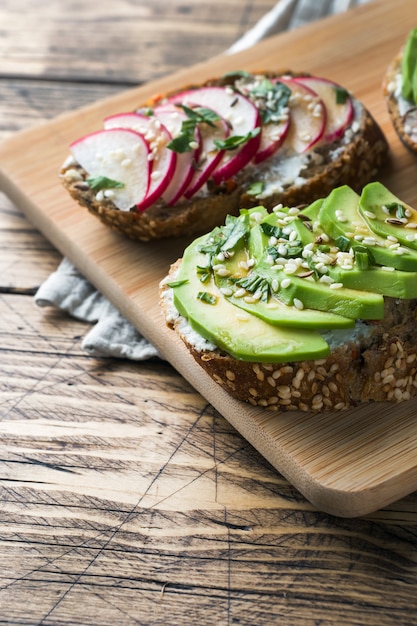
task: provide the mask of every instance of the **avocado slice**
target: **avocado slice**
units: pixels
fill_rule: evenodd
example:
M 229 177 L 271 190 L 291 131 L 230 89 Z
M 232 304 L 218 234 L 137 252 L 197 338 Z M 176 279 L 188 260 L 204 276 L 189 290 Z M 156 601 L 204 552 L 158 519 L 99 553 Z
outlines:
M 401 62 L 402 84 L 402 95 L 405 99 L 413 102 L 417 105 L 417 29 L 415 28 L 410 32 L 404 47 Z
M 359 211 L 371 230 L 378 235 L 385 238 L 390 237 L 390 244 L 393 245 L 393 238 L 404 247 L 399 249 L 403 251 L 399 256 L 405 255 L 410 248 L 417 252 L 417 211 L 389 191 L 385 186 L 378 182 L 373 182 L 365 186 L 362 192 L 359 205 Z M 398 257 L 398 249 L 394 248 L 394 251 Z
M 332 265 L 329 269 L 329 275 L 337 282 L 341 282 L 345 287 L 367 291 L 372 284 L 372 291 L 386 296 L 398 298 L 417 298 L 417 272 L 397 270 L 392 267 L 383 267 L 371 264 L 373 255 L 368 247 L 367 261 L 369 265 L 366 269 L 358 266 L 356 260 L 351 269 L 346 269 L 337 264 Z M 324 200 L 318 200 L 302 211 L 303 217 L 308 217 L 315 226 L 314 233 L 305 227 L 306 222 L 299 219 L 293 221 L 293 225 L 297 230 L 304 245 L 319 239 L 323 231 L 321 225 L 317 225 L 317 220 L 321 210 Z M 352 200 L 358 197 L 352 190 L 343 188 L 341 193 L 334 193 L 335 198 L 339 201 L 341 195 L 346 196 Z M 362 248 L 360 242 L 356 243 L 350 241 L 349 245 L 355 252 L 362 253 Z M 328 245 L 335 245 L 335 241 L 331 240 Z
M 330 312 L 350 319 L 382 319 L 384 314 L 384 304 L 383 297 L 376 293 L 347 288 L 343 286 L 335 288 L 317 279 L 316 271 L 301 267 L 296 273 L 289 275 L 276 264 L 272 266 L 268 259 L 268 237 L 263 230 L 260 224 L 251 229 L 249 244 L 251 256 L 257 260 L 254 270 L 258 275 L 270 280 L 274 279 L 278 281 L 281 287 L 275 296 L 289 306 L 298 301 L 304 308 Z M 301 228 L 305 228 L 307 238 L 312 236 L 298 218 L 294 218 L 286 227 L 287 230 L 295 229 L 301 223 Z M 277 217 L 271 216 L 266 219 L 267 224 L 273 225 Z M 301 242 L 301 250 L 305 244 Z
M 298 329 L 285 328 L 270 324 L 259 318 L 243 312 L 228 301 L 220 291 L 211 275 L 202 283 L 197 272 L 197 266 L 207 266 L 207 256 L 200 251 L 201 244 L 207 243 L 208 237 L 204 235 L 193 242 L 184 252 L 183 258 L 177 278 L 173 285 L 174 293 L 174 304 L 181 315 L 188 319 L 190 326 L 202 336 L 238 360 L 262 362 L 282 362 L 321 358 L 328 355 L 330 351 L 327 343 L 317 331 L 309 329 Z M 208 294 L 205 299 L 200 294 Z
M 374 185 L 379 185 L 379 183 L 371 183 L 364 188 L 361 197 L 348 186 L 342 186 L 334 189 L 322 203 L 319 214 L 319 221 L 324 231 L 335 241 L 341 236 L 347 238 L 351 245 L 359 244 L 367 249 L 375 264 L 407 271 L 417 271 L 417 251 L 405 247 L 402 254 L 397 254 L 392 246 L 393 242 L 386 239 L 386 234 L 378 234 L 374 229 L 375 223 L 379 220 L 366 218 L 366 214 L 370 207 L 375 207 L 375 202 L 369 203 L 369 193 Z M 367 205 L 364 204 L 364 198 Z
M 289 326 L 296 328 L 315 328 L 320 329 L 343 328 L 350 328 L 354 326 L 354 320 L 331 312 L 308 309 L 298 309 L 294 306 L 286 304 L 274 295 L 274 273 L 271 271 L 271 277 L 257 278 L 256 272 L 251 276 L 251 272 L 242 268 L 248 260 L 247 250 L 241 247 L 232 257 L 224 262 L 224 266 L 230 273 L 231 277 L 224 277 L 215 273 L 215 282 L 226 298 L 235 306 L 252 314 L 274 325 Z M 244 281 L 248 278 L 252 283 L 253 289 L 263 291 L 264 297 L 257 299 L 250 297 L 235 297 L 234 293 L 239 289 L 239 280 Z

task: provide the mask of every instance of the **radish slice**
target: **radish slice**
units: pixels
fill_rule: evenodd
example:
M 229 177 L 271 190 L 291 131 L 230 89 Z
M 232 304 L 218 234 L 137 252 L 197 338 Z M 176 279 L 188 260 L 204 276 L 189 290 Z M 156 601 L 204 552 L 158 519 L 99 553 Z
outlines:
M 199 162 L 197 162 L 193 177 L 185 193 L 185 197 L 189 199 L 205 184 L 223 158 L 224 152 L 217 149 L 215 143 L 216 140 L 223 140 L 228 137 L 230 131 L 228 126 L 224 120 L 220 120 L 216 122 L 214 127 L 206 124 L 201 125 L 200 130 L 200 134 L 201 150 L 199 156 Z
M 283 143 L 289 130 L 290 124 L 290 118 L 289 115 L 285 120 L 278 122 L 271 122 L 263 125 L 262 128 L 260 144 L 258 149 L 254 157 L 254 163 L 258 164 L 273 155 Z
M 182 153 L 176 153 L 176 168 L 171 180 L 163 194 L 164 201 L 169 205 L 174 205 L 183 195 L 190 183 L 195 171 L 195 164 L 198 160 L 200 149 L 200 136 L 199 129 L 195 128 L 195 136 L 196 148 Z M 172 138 L 176 138 L 181 132 L 182 123 L 188 119 L 187 115 L 179 108 L 173 105 L 168 104 L 155 107 L 153 114 L 161 121 L 171 134 Z
M 326 125 L 324 131 L 324 139 L 329 142 L 341 137 L 347 127 L 351 124 L 354 114 L 354 109 L 352 99 L 346 90 L 330 80 L 317 77 L 300 77 L 295 79 L 316 92 L 323 102 L 327 110 Z M 340 104 L 337 99 L 339 92 L 342 96 Z
M 113 188 L 101 189 L 98 193 L 112 200 L 115 205 L 122 211 L 127 211 L 136 206 L 141 206 L 147 195 L 150 181 L 149 148 L 148 144 L 142 135 L 130 129 L 105 129 L 85 136 L 72 143 L 70 148 L 74 158 L 92 178 L 105 177 L 123 185 L 123 188 Z
M 326 124 L 326 109 L 322 101 L 317 94 L 311 88 L 292 78 L 279 78 L 279 82 L 286 84 L 291 90 L 291 96 L 289 101 L 290 115 L 290 126 L 285 141 L 285 146 L 291 146 L 296 153 L 304 153 L 310 149 L 322 138 Z
M 255 105 L 247 98 L 228 87 L 204 87 L 180 93 L 173 97 L 170 101 L 191 107 L 196 106 L 208 108 L 216 112 L 230 127 L 230 136 L 246 137 L 256 129 L 260 129 L 261 121 L 259 112 Z M 254 156 L 259 146 L 261 137 L 260 133 L 249 139 L 240 147 L 230 150 L 226 150 L 221 160 L 212 173 L 213 180 L 217 185 L 231 177 L 242 169 Z
M 105 128 L 130 128 L 143 135 L 150 148 L 150 152 L 148 157 L 151 167 L 149 186 L 146 197 L 138 209 L 143 210 L 158 200 L 162 195 L 168 186 L 174 174 L 176 166 L 176 153 L 166 147 L 173 137 L 159 119 L 139 113 L 122 113 L 106 118 L 104 121 Z

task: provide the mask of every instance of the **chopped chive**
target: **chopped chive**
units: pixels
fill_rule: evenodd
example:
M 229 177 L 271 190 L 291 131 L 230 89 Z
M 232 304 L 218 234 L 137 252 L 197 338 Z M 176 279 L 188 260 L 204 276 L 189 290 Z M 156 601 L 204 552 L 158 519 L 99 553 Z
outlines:
M 187 279 L 182 279 L 184 280 L 171 281 L 173 282 L 166 283 L 168 287 L 173 288 L 175 288 L 188 283 L 190 281 Z
M 356 250 L 354 256 L 356 264 L 359 270 L 365 270 L 369 268 L 369 257 L 367 251 L 364 251 L 366 252 Z
M 339 249 L 340 251 L 345 252 L 349 250 L 350 246 L 350 239 L 342 235 L 335 239 L 335 244 Z
M 216 304 L 217 300 L 217 296 L 213 295 L 208 292 L 198 292 L 197 297 L 197 299 L 201 300 L 201 301 L 206 303 L 212 305 Z

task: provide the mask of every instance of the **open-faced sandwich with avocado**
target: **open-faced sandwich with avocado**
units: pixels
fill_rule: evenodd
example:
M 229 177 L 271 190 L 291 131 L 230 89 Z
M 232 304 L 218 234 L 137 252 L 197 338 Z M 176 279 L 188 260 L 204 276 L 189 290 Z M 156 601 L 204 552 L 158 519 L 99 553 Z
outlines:
M 388 148 L 382 132 L 366 108 L 344 88 L 327 79 L 288 72 L 278 74 L 251 74 L 239 71 L 201 85 L 184 88 L 174 93 L 156 97 L 133 112 L 122 112 L 104 119 L 104 126 L 73 142 L 70 147 L 71 154 L 64 164 L 60 173 L 64 186 L 74 198 L 109 226 L 131 238 L 144 241 L 167 237 L 189 236 L 204 232 L 223 222 L 226 215 L 237 215 L 242 207 L 248 208 L 261 204 L 268 210 L 280 203 L 292 206 L 324 196 L 336 186 L 347 184 L 358 190 L 373 178 L 386 159 Z
M 365 186 L 360 195 L 347 185 L 335 188 L 325 197 L 302 207 L 275 206 L 271 213 L 262 206 L 241 210 L 239 216 L 229 216 L 224 225 L 198 238 L 188 246 L 161 284 L 161 304 L 167 324 L 177 332 L 196 360 L 213 378 L 236 398 L 267 409 L 315 411 L 344 409 L 372 401 L 404 401 L 417 394 L 417 211 L 395 196 L 382 183 L 374 182 Z
M 388 67 L 383 84 L 384 93 L 389 113 L 394 127 L 399 137 L 410 150 L 417 153 L 417 27 L 410 32 L 403 48 Z

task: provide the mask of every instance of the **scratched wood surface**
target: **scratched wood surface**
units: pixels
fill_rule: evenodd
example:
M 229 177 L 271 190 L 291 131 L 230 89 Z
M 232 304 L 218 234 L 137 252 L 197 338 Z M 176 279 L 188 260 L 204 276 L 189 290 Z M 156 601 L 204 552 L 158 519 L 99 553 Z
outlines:
M 0 194 L 0 442 L 2 450 L 0 473 L 0 624 L 85 625 L 175 624 L 224 625 L 417 625 L 417 495 L 411 495 L 374 514 L 352 520 L 340 519 L 318 512 L 261 457 L 233 428 L 167 364 L 157 360 L 142 364 L 89 357 L 79 345 L 89 327 L 53 310 L 38 310 L 32 301 L 33 292 L 59 262 L 60 254 L 28 223 L 17 207 Z M 0 8 L 0 138 L 84 103 L 91 102 L 190 62 L 203 60 L 225 48 L 273 3 L 224 0 L 219 20 L 209 8 L 216 3 L 184 2 L 106 2 L 98 17 L 95 2 L 39 2 L 35 12 L 31 0 L 4 0 Z M 123 37 L 119 22 L 128 23 L 128 10 L 137 15 Z M 94 54 L 106 41 L 115 54 Z M 136 57 L 145 50 L 142 33 L 146 33 L 146 63 Z

